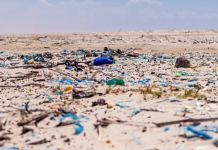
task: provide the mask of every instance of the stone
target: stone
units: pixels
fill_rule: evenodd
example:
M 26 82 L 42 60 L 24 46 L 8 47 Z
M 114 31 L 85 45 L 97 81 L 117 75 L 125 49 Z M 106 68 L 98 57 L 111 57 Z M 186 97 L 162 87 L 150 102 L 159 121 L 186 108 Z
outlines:
M 191 65 L 189 60 L 184 57 L 180 57 L 178 58 L 177 59 L 175 65 L 176 68 L 189 68 L 190 66 Z

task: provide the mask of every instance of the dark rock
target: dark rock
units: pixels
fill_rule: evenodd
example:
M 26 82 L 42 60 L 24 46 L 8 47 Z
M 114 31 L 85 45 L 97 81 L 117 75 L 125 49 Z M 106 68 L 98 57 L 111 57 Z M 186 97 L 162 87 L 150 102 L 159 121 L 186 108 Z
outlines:
M 184 57 L 180 57 L 178 58 L 177 59 L 175 65 L 176 68 L 189 68 L 190 66 L 191 65 L 189 60 Z
M 104 52 L 108 52 L 110 50 L 106 47 L 104 47 Z
M 89 51 L 87 51 L 85 55 L 87 56 L 85 57 L 92 57 L 92 53 Z
M 49 52 L 45 52 L 44 54 L 43 52 L 43 57 L 48 58 L 53 58 L 53 54 Z
M 96 101 L 92 102 L 92 107 L 98 106 L 99 105 L 100 106 L 107 105 L 106 101 L 103 99 L 99 99 Z
M 119 49 L 117 49 L 117 53 L 120 54 L 124 53 Z

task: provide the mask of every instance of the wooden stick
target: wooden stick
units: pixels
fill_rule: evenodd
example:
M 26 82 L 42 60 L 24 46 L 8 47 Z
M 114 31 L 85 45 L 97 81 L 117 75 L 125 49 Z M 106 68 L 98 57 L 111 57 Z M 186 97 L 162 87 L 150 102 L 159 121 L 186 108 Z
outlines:
M 25 106 L 25 110 L 30 114 L 32 113 L 28 110 L 28 107 L 29 101 L 28 101 Z
M 45 86 L 43 87 L 48 87 L 50 86 L 46 86 L 41 84 L 33 83 L 28 83 L 30 84 L 21 85 L 20 87 L 25 87 L 33 85 L 34 86 L 43 86 L 41 87 Z M 7 85 L 0 85 L 0 87 L 19 87 L 17 85 L 11 85 L 13 86 Z
M 31 117 L 33 118 L 28 118 L 17 123 L 18 126 L 23 126 L 32 122 L 40 119 L 48 116 L 50 114 L 55 112 L 53 111 L 48 111 L 43 113 L 42 113 L 38 115 Z
M 29 132 L 33 132 L 34 130 L 29 128 L 23 127 L 21 135 L 23 135 Z
M 33 142 L 29 142 L 28 145 L 36 145 L 43 144 L 49 142 L 45 139 L 43 139 Z
M 193 119 L 186 119 L 173 121 L 165 122 L 158 123 L 154 123 L 156 126 L 161 127 L 163 126 L 176 124 L 183 123 L 194 122 L 192 123 L 201 122 L 213 121 L 218 120 L 218 117 L 214 117 L 216 118 L 207 118 Z
M 61 122 L 54 127 L 61 127 L 71 125 L 77 123 L 74 121 L 69 121 L 65 122 Z
M 80 80 L 80 79 L 69 75 L 55 70 L 48 68 L 48 70 L 50 70 L 64 75 L 72 78 L 76 80 Z
M 121 30 L 121 28 L 117 33 L 114 38 L 116 38 L 116 37 L 119 33 Z
M 62 108 L 58 108 L 58 112 L 59 111 L 65 114 L 68 113 L 77 114 L 77 112 L 70 110 Z

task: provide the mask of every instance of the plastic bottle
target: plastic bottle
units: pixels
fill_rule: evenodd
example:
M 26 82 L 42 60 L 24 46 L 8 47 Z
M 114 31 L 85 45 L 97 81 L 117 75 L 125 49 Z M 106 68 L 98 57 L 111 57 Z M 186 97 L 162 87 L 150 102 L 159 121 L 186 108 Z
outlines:
M 113 57 L 111 56 L 105 56 L 103 57 L 99 57 L 95 59 L 94 60 L 94 65 L 98 65 L 109 64 L 113 64 L 115 61 Z

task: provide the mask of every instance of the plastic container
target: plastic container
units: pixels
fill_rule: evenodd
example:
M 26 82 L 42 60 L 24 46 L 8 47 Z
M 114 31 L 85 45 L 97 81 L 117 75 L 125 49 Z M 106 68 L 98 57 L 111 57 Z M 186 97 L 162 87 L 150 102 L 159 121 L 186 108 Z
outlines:
M 104 57 L 99 57 L 95 59 L 94 60 L 94 65 L 100 65 L 109 64 L 113 64 L 115 61 L 113 57 L 111 56 L 102 56 Z
M 125 85 L 125 83 L 123 79 L 114 79 L 107 81 L 107 85 Z

